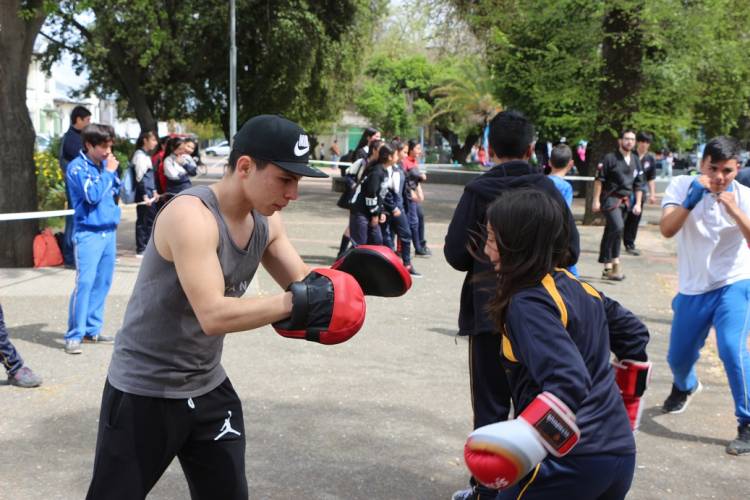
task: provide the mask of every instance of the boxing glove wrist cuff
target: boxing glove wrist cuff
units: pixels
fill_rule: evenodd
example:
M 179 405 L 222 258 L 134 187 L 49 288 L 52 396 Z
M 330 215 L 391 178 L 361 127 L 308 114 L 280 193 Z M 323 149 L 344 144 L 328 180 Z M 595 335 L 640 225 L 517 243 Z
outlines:
M 294 282 L 289 285 L 287 290 L 292 293 L 292 309 L 289 321 L 292 326 L 298 328 L 303 328 L 309 315 L 309 305 L 307 285 L 302 282 Z
M 641 397 L 645 392 L 650 381 L 652 363 L 647 361 L 644 362 L 624 359 L 620 361 L 616 360 L 612 363 L 615 369 L 615 374 L 616 382 L 620 390 L 623 397 Z
M 703 198 L 704 194 L 708 192 L 708 191 L 699 181 L 697 177 L 691 183 L 688 189 L 687 195 L 685 199 L 681 206 L 691 211 Z
M 549 453 L 557 457 L 561 457 L 567 454 L 577 443 L 580 437 L 580 431 L 575 423 L 575 414 L 558 398 L 550 392 L 543 392 L 536 397 L 524 410 L 518 417 L 525 421 L 534 429 L 540 442 Z

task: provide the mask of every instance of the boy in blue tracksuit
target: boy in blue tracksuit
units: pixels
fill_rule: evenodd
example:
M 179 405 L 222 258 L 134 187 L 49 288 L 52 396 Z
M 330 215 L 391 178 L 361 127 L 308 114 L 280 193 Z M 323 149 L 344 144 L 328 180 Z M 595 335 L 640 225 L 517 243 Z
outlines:
M 83 151 L 67 165 L 66 178 L 74 211 L 74 243 L 77 272 L 76 283 L 69 306 L 68 330 L 65 336 L 65 352 L 79 355 L 81 342 L 112 342 L 113 338 L 101 335 L 105 300 L 111 285 L 116 255 L 116 229 L 120 219 L 120 209 L 114 201 L 120 190 L 120 180 L 116 174 L 118 163 L 111 150 L 115 131 L 108 125 L 92 124 L 82 130 Z

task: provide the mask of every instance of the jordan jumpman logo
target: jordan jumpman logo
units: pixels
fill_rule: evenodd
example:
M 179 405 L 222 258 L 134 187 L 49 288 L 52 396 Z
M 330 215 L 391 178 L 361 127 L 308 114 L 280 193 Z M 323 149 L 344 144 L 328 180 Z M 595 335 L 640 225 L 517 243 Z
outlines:
M 239 436 L 241 435 L 239 432 L 232 428 L 230 421 L 232 416 L 232 412 L 228 410 L 228 417 L 224 421 L 224 423 L 220 430 L 220 432 L 214 439 L 215 441 L 218 440 L 226 434 L 229 433 L 233 433 Z

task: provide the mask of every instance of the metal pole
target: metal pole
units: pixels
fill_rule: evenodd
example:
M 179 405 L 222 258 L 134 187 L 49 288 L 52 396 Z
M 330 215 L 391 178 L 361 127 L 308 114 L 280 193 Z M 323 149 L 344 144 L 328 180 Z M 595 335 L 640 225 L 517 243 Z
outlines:
M 236 20 L 235 11 L 235 0 L 230 0 L 230 53 L 229 68 L 230 72 L 229 91 L 229 134 L 230 146 L 232 146 L 235 135 L 237 131 L 237 115 L 236 76 L 237 55 L 235 29 Z

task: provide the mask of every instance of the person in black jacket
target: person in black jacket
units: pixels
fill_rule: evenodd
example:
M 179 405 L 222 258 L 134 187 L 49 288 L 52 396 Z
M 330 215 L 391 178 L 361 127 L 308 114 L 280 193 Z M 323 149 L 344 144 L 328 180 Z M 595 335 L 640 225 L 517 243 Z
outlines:
M 407 146 L 399 141 L 393 140 L 391 146 L 396 153 L 397 162 L 386 169 L 387 175 L 388 190 L 384 199 L 384 207 L 387 213 L 388 220 L 386 224 L 391 230 L 391 234 L 397 236 L 400 242 L 397 250 L 402 259 L 404 265 L 412 277 L 417 278 L 423 277 L 414 268 L 411 262 L 411 252 L 412 234 L 407 215 L 407 206 L 409 202 L 407 194 L 407 175 L 400 163 L 407 154 L 406 150 Z M 384 240 L 386 236 L 384 232 Z
M 136 194 L 136 202 L 140 203 L 136 207 L 137 218 L 135 226 L 136 246 L 136 257 L 142 257 L 150 237 L 156 213 L 156 202 L 159 197 L 156 187 L 153 166 L 149 156 L 158 145 L 158 138 L 153 130 L 140 133 L 136 143 L 136 150 L 131 161 L 135 169 Z
M 638 156 L 641 169 L 637 175 L 642 179 L 641 187 L 642 195 L 640 207 L 640 212 L 636 215 L 632 208 L 635 206 L 635 193 L 630 196 L 630 208 L 625 216 L 623 235 L 623 243 L 625 247 L 626 253 L 635 256 L 639 256 L 640 252 L 635 245 L 639 225 L 642 215 L 644 201 L 648 192 L 648 202 L 652 205 L 656 203 L 655 187 L 656 167 L 656 161 L 653 155 L 649 150 L 653 137 L 648 132 L 638 132 L 636 135 L 636 149 Z
M 638 155 L 633 153 L 636 140 L 635 132 L 626 128 L 620 136 L 618 149 L 606 155 L 598 165 L 594 188 L 592 212 L 603 212 L 606 222 L 600 246 L 599 261 L 604 265 L 602 279 L 620 281 L 625 278 L 620 261 L 620 249 L 623 236 L 625 215 L 630 211 L 636 216 L 640 216 L 643 193 L 641 189 L 642 181 L 640 173 L 642 169 Z M 634 203 L 629 202 L 634 196 Z
M 383 144 L 379 149 L 377 162 L 367 165 L 362 181 L 355 189 L 351 202 L 349 233 L 354 245 L 371 244 L 382 245 L 383 241 L 380 226 L 386 219 L 384 203 L 388 188 L 387 168 L 396 162 L 397 154 L 389 144 Z
M 343 162 L 351 162 L 352 166 L 360 160 L 366 162 L 376 144 L 379 146 L 381 135 L 379 131 L 371 127 L 367 127 L 363 132 L 361 137 L 355 149 L 348 152 L 339 159 Z M 348 171 L 350 167 L 346 165 L 339 165 L 340 172 L 342 177 L 345 181 L 344 192 L 341 197 L 338 205 L 342 208 L 349 208 L 347 200 L 352 198 L 356 184 L 352 182 L 352 176 Z M 342 235 L 338 256 L 342 255 L 350 245 L 351 239 L 349 232 L 349 227 L 347 227 Z
M 490 123 L 489 140 L 494 165 L 490 170 L 467 184 L 450 223 L 445 240 L 444 251 L 447 262 L 455 269 L 466 273 L 461 295 L 458 335 L 469 335 L 469 365 L 472 402 L 475 428 L 507 419 L 510 409 L 510 391 L 504 370 L 497 355 L 500 349 L 500 337 L 487 309 L 495 283 L 491 278 L 478 282 L 475 277 L 491 276 L 491 268 L 486 261 L 474 258 L 485 244 L 480 240 L 485 222 L 487 206 L 501 193 L 508 190 L 529 187 L 541 190 L 556 200 L 570 222 L 570 242 L 568 254 L 557 263 L 561 267 L 567 267 L 577 262 L 580 251 L 579 236 L 572 214 L 552 181 L 543 174 L 541 168 L 533 166 L 528 162 L 534 150 L 534 126 L 524 115 L 515 111 L 503 111 L 495 116 Z M 473 498 L 466 495 L 455 498 Z

